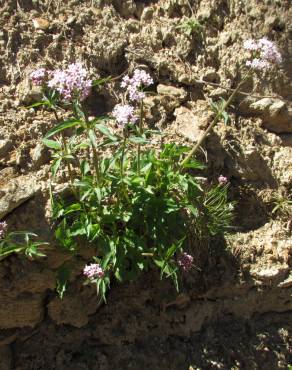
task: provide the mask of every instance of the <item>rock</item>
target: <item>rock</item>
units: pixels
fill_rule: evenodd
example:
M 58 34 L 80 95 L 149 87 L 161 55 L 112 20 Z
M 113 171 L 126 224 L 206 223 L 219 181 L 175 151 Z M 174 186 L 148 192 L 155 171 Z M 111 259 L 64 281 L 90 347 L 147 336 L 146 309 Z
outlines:
M 0 191 L 1 195 L 0 202 L 0 219 L 1 219 L 16 208 L 26 201 L 31 198 L 40 190 L 40 186 L 37 182 L 37 180 L 34 176 L 30 175 L 26 175 L 24 176 L 20 176 L 16 178 L 11 179 L 1 186 L 0 183 Z
M 165 110 L 168 114 L 172 114 L 175 108 L 179 107 L 184 100 L 185 100 L 187 96 L 187 92 L 182 88 L 179 88 L 172 86 L 160 84 L 157 87 L 158 97 L 155 99 L 157 104 L 160 105 L 165 108 Z
M 289 270 L 289 266 L 285 264 L 284 264 L 280 266 L 257 267 L 253 270 L 250 271 L 250 274 L 257 279 L 267 283 L 276 282 L 284 278 L 287 274 Z
M 148 21 L 152 19 L 154 13 L 154 9 L 151 7 L 145 7 L 143 11 L 141 17 L 141 21 Z
M 0 369 L 3 370 L 11 370 L 12 368 L 12 352 L 10 347 L 8 346 L 3 346 L 1 347 L 0 348 Z
M 32 151 L 31 149 L 31 154 L 32 164 L 34 169 L 37 169 L 44 164 L 48 162 L 49 162 L 50 158 L 48 149 L 41 143 L 38 143 L 34 149 Z
M 241 164 L 244 169 L 242 175 L 244 179 L 252 181 L 261 180 L 274 186 L 275 182 L 273 177 L 268 164 L 262 156 L 256 147 L 249 147 L 244 152 L 244 158 Z
M 34 18 L 33 21 L 34 28 L 37 30 L 42 30 L 44 31 L 48 29 L 50 25 L 49 21 L 43 18 Z
M 55 275 L 53 271 L 48 269 L 43 269 L 40 271 L 32 271 L 26 270 L 26 273 L 20 273 L 12 279 L 11 283 L 7 284 L 7 281 L 0 281 L 1 295 L 3 294 L 8 297 L 17 297 L 21 293 L 34 293 L 32 294 L 42 293 L 49 289 L 54 291 L 55 287 Z
M 200 138 L 204 131 L 200 129 L 200 122 L 198 117 L 193 114 L 191 110 L 185 107 L 180 107 L 175 110 L 174 114 L 176 118 L 175 124 L 175 128 L 178 133 L 182 135 L 189 140 L 195 142 Z
M 5 157 L 8 153 L 9 151 L 12 147 L 12 142 L 9 140 L 0 140 L 0 158 L 3 157 Z
M 171 97 L 179 99 L 180 101 L 184 101 L 185 100 L 187 96 L 187 92 L 186 90 L 182 88 L 178 88 L 170 85 L 159 84 L 157 87 L 157 90 L 158 94 L 163 95 L 171 96 Z
M 278 287 L 283 288 L 288 288 L 292 286 L 292 275 L 290 274 L 288 278 L 278 284 Z
M 273 132 L 278 133 L 292 133 L 292 106 L 283 101 L 279 99 L 268 98 L 264 98 L 251 104 L 249 108 L 251 113 L 261 116 L 263 120 L 263 126 L 267 129 Z
M 58 297 L 56 297 L 49 303 L 48 308 L 48 313 L 52 320 L 54 320 L 58 325 L 63 324 L 68 324 L 80 328 L 84 326 L 88 323 L 89 317 L 92 314 L 96 312 L 98 305 L 98 297 L 96 297 L 96 293 L 89 287 L 81 292 L 76 291 L 76 290 L 72 292 L 72 295 L 66 294 L 62 300 Z
M 282 134 L 284 135 L 280 135 L 281 143 L 282 146 L 285 146 L 292 147 L 292 134 Z
M 28 104 L 33 103 L 42 99 L 42 90 L 40 86 L 38 86 L 32 85 L 28 77 L 18 84 L 17 89 L 17 94 L 20 102 L 24 104 Z
M 2 296 L 1 295 L 0 315 L 0 328 L 4 329 L 8 329 L 22 327 L 34 327 L 43 320 L 44 312 L 44 296 L 40 294 L 34 294 L 32 295 L 19 296 L 14 298 Z
M 286 186 L 286 185 L 290 186 L 291 183 L 292 185 L 292 160 L 291 162 L 292 154 L 292 148 L 287 146 L 281 148 L 275 153 L 273 161 L 273 172 L 275 173 L 280 185 L 281 184 Z
M 201 78 L 202 78 L 202 80 L 209 82 L 216 82 L 220 81 L 220 77 L 214 68 L 208 68 L 203 74 Z

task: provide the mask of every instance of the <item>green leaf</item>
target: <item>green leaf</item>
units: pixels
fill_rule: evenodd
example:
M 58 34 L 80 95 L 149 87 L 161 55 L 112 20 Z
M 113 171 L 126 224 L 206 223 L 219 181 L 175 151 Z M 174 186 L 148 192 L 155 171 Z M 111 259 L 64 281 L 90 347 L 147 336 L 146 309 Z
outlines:
M 193 206 L 194 205 L 188 204 L 187 207 L 191 212 L 193 215 L 193 216 L 197 217 L 199 216 L 199 212 L 198 209 Z
M 83 176 L 87 176 L 85 175 L 88 174 L 90 171 L 90 167 L 89 163 L 85 160 L 82 160 L 80 167 L 81 172 Z
M 58 269 L 56 279 L 57 286 L 56 289 L 59 296 L 62 299 L 67 287 L 68 282 L 70 278 L 71 272 L 71 270 L 64 264 Z
M 98 130 L 112 141 L 115 142 L 119 139 L 118 138 L 110 132 L 108 128 L 104 125 L 102 124 L 98 124 L 94 127 Z
M 129 141 L 135 144 L 146 144 L 150 142 L 146 139 L 142 137 L 132 136 L 129 139 Z
M 48 147 L 52 149 L 59 150 L 63 149 L 62 148 L 62 144 L 57 141 L 46 139 L 44 139 L 42 140 L 44 144 Z
M 89 130 L 88 131 L 88 135 L 92 146 L 96 148 L 97 148 L 97 138 L 94 131 L 91 129 Z
M 47 106 L 51 105 L 49 103 L 49 101 L 45 100 L 43 101 L 37 102 L 30 105 L 24 108 L 28 109 L 41 106 Z
M 58 159 L 54 160 L 52 165 L 51 166 L 51 170 L 54 177 L 55 177 L 61 164 L 62 160 L 62 158 L 56 158 Z
M 108 77 L 99 79 L 97 79 L 92 81 L 92 85 L 93 87 L 96 86 L 101 86 L 110 81 L 111 80 L 111 76 Z
M 75 126 L 81 123 L 81 121 L 79 120 L 74 119 L 66 121 L 65 121 L 57 125 L 48 132 L 45 136 L 46 139 L 68 128 L 74 127 Z

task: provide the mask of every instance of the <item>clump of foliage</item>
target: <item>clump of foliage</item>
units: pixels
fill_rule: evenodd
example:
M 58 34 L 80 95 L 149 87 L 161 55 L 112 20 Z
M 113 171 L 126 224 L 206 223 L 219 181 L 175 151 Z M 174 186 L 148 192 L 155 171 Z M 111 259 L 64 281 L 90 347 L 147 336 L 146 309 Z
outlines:
M 37 235 L 33 233 L 24 231 L 12 232 L 7 232 L 8 224 L 4 221 L 0 223 L 0 260 L 5 258 L 14 253 L 24 253 L 28 257 L 33 258 L 40 257 L 44 257 L 45 255 L 41 250 L 47 243 L 37 241 Z
M 70 191 L 70 196 L 52 196 L 53 219 L 56 226 L 56 237 L 62 247 L 73 252 L 81 248 L 94 248 L 96 257 L 83 271 L 88 283 L 95 283 L 100 297 L 105 300 L 105 294 L 113 277 L 121 282 L 133 279 L 140 273 L 155 268 L 160 271 L 160 277 L 171 277 L 178 289 L 180 275 L 187 272 L 194 266 L 194 251 L 200 245 L 208 245 L 227 231 L 231 222 L 233 206 L 227 199 L 228 181 L 224 176 L 220 176 L 216 184 L 201 184 L 195 174 L 205 167 L 195 159 L 194 155 L 208 134 L 220 120 L 228 121 L 226 110 L 241 87 L 255 70 L 267 70 L 281 61 L 281 56 L 273 43 L 266 39 L 246 41 L 244 45 L 251 57 L 246 64 L 249 69 L 228 99 L 213 105 L 215 117 L 197 143 L 191 148 L 172 142 L 155 147 L 153 138 L 161 132 L 149 130 L 145 123 L 145 113 L 144 100 L 147 90 L 153 83 L 151 76 L 143 70 L 136 69 L 131 77 L 126 75 L 121 82 L 123 93 L 111 114 L 106 117 L 88 117 L 84 102 L 93 87 L 103 85 L 104 80 L 92 81 L 87 70 L 79 63 L 72 64 L 63 70 L 48 71 L 43 68 L 34 71 L 31 76 L 33 82 L 43 88 L 44 99 L 33 106 L 46 106 L 55 113 L 56 124 L 46 135 L 43 142 L 53 151 L 52 174 L 56 177 L 61 167 L 66 166 Z M 183 27 L 188 34 L 200 29 L 199 24 L 191 19 Z M 64 270 L 57 288 L 61 296 L 64 292 L 68 271 Z M 65 121 L 59 119 L 59 109 L 71 110 L 71 118 Z
M 97 117 L 89 119 L 83 103 L 92 86 L 86 70 L 79 64 L 75 64 L 62 71 L 58 70 L 52 73 L 45 71 L 34 72 L 33 77 L 35 83 L 43 86 L 44 100 L 39 103 L 54 111 L 57 122 L 44 139 L 44 143 L 53 150 L 52 175 L 56 176 L 62 165 L 66 166 L 72 195 L 65 197 L 52 195 L 53 218 L 56 225 L 56 237 L 62 247 L 72 252 L 82 248 L 94 248 L 96 255 L 94 262 L 84 268 L 84 274 L 89 282 L 97 284 L 99 294 L 103 298 L 112 278 L 122 281 L 134 279 L 140 272 L 155 268 L 159 269 L 161 277 L 171 277 L 178 289 L 180 274 L 190 270 L 193 266 L 193 250 L 202 243 L 207 246 L 212 239 L 221 235 L 228 229 L 232 216 L 232 204 L 228 202 L 226 182 L 202 186 L 193 173 L 205 167 L 196 160 L 190 159 L 182 165 L 182 161 L 190 151 L 189 147 L 174 143 L 162 144 L 157 148 L 152 145 L 153 137 L 162 133 L 147 129 L 144 121 L 145 111 L 144 107 L 145 89 L 153 83 L 152 77 L 144 71 L 137 69 L 132 76 L 124 77 L 121 84 L 124 93 L 109 117 Z M 58 110 L 64 106 L 71 108 L 72 117 L 62 123 L 59 119 Z M 70 127 L 72 135 L 68 138 L 65 132 Z M 80 164 L 73 172 L 73 162 Z M 109 149 L 110 155 L 103 154 Z M 116 125 L 110 125 L 113 119 Z
M 200 34 L 203 32 L 204 28 L 204 26 L 196 19 L 192 17 L 182 20 L 181 22 L 177 27 L 177 28 L 189 36 L 190 36 L 194 34 Z

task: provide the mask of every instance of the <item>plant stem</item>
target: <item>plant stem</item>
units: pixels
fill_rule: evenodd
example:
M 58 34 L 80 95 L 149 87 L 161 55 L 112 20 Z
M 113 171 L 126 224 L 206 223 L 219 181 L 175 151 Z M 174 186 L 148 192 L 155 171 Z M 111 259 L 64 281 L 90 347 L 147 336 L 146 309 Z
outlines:
M 123 180 L 124 170 L 124 158 L 126 143 L 126 136 L 125 134 L 122 146 L 121 161 L 120 166 L 121 180 Z
M 144 108 L 143 99 L 140 104 L 140 112 L 139 129 L 139 133 L 142 137 L 143 131 L 143 110 Z M 140 175 L 140 171 L 141 163 L 140 165 L 141 149 L 141 144 L 138 144 L 137 151 L 137 169 L 138 175 Z
M 202 135 L 198 141 L 193 147 L 189 153 L 180 164 L 181 169 L 185 164 L 186 164 L 197 151 L 209 133 L 220 119 L 222 114 L 229 105 L 230 105 L 238 91 L 245 82 L 247 78 L 250 74 L 250 70 L 247 74 L 238 85 L 230 96 L 228 100 L 224 103 L 220 110 L 217 113 L 215 117 L 206 130 Z
M 68 171 L 70 181 L 72 186 L 73 186 L 74 180 L 71 164 L 70 162 L 66 161 L 66 163 Z M 68 153 L 68 148 L 67 144 L 66 139 L 63 132 L 61 132 L 61 138 L 65 153 L 66 156 Z M 54 108 L 53 110 L 54 114 L 58 124 L 59 121 L 60 122 L 57 112 Z
M 86 132 L 88 137 L 91 144 L 91 148 L 93 153 L 93 164 L 95 169 L 97 182 L 100 183 L 101 177 L 101 173 L 99 160 L 97 152 L 95 145 L 95 143 L 92 137 L 89 133 L 90 129 L 91 130 L 87 115 L 85 110 L 84 110 L 82 105 L 81 104 L 82 111 L 83 113 L 86 126 Z M 94 136 L 95 134 L 95 133 L 93 129 L 92 129 Z

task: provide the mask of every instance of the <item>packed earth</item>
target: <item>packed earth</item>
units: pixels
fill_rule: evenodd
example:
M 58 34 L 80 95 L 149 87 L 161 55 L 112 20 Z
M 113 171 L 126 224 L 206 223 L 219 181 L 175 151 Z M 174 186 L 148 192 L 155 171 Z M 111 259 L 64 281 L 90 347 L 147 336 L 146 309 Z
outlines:
M 0 370 L 121 370 L 292 369 L 292 26 L 292 6 L 289 0 L 0 0 L 0 310 Z M 106 257 L 87 247 L 98 233 L 92 225 L 85 239 L 79 238 L 73 248 L 61 232 L 65 221 L 72 235 L 84 235 L 65 214 L 81 212 L 89 193 L 76 192 L 75 184 L 93 178 L 99 184 L 115 184 L 115 171 L 101 177 L 103 162 L 97 164 L 97 157 L 113 158 L 119 153 L 118 169 L 122 187 L 115 193 L 105 196 L 105 207 L 117 203 L 126 214 L 124 206 L 139 184 L 136 177 L 128 178 L 128 160 L 124 153 L 137 153 L 132 170 L 144 173 L 145 152 L 150 154 L 159 175 L 164 170 L 152 156 L 168 153 L 160 148 L 174 148 L 194 148 L 175 157 L 183 172 L 171 162 L 172 175 L 167 199 L 174 200 L 182 195 L 170 186 L 175 181 L 197 189 L 199 214 L 188 205 L 176 214 L 184 216 L 165 231 L 165 239 L 180 234 L 181 221 L 195 222 L 202 215 L 202 227 L 188 233 L 188 248 L 184 248 L 185 238 L 181 238 L 166 251 L 155 247 L 138 257 L 135 249 L 122 256 L 111 253 Z M 136 244 L 154 242 L 148 238 L 149 230 L 132 226 L 131 234 L 126 234 L 127 218 L 111 230 L 106 222 L 102 230 L 104 240 L 118 248 L 132 237 Z M 219 195 L 220 210 L 211 221 L 206 216 L 210 209 L 204 196 L 213 189 Z M 57 216 L 51 199 L 56 196 L 73 203 L 58 209 Z M 72 156 L 69 147 L 77 131 L 76 155 Z M 123 279 L 137 265 L 142 273 Z M 151 199 L 156 179 L 154 175 L 148 194 Z M 233 216 L 227 231 L 227 219 L 231 208 Z M 121 150 L 116 151 L 117 138 L 121 138 Z M 197 230 L 211 233 L 199 238 Z M 44 105 L 44 91 L 50 96 Z M 60 122 L 67 123 L 61 134 Z M 18 243 L 19 237 L 24 237 L 24 244 Z M 184 200 L 190 198 L 186 189 Z M 78 119 L 72 120 L 72 110 Z M 89 144 L 84 145 L 87 134 Z

